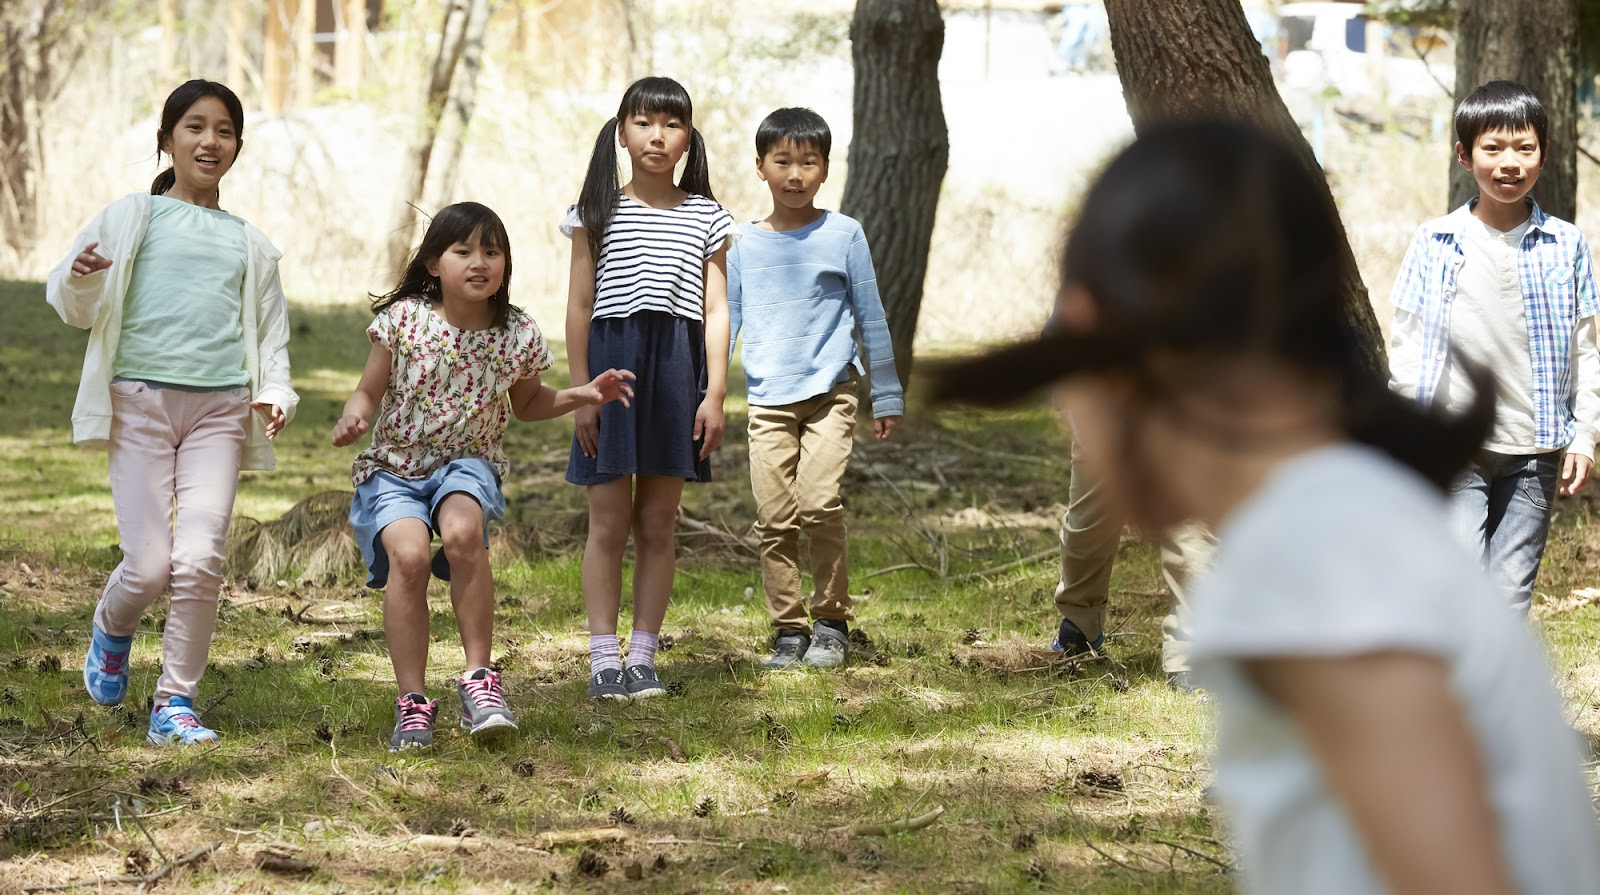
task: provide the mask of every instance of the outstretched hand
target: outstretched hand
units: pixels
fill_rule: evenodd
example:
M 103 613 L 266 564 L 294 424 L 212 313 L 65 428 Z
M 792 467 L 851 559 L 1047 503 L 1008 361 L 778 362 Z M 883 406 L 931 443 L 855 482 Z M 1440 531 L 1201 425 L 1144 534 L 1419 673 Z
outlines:
M 74 260 L 71 270 L 71 277 L 75 279 L 105 270 L 113 264 L 112 260 L 99 255 L 94 251 L 98 246 L 99 242 L 93 242 L 88 244 Z
M 633 389 L 629 382 L 638 378 L 631 371 L 625 370 L 609 369 L 595 377 L 584 388 L 589 392 L 588 397 L 593 398 L 593 405 L 597 406 L 619 400 L 624 407 L 630 407 Z

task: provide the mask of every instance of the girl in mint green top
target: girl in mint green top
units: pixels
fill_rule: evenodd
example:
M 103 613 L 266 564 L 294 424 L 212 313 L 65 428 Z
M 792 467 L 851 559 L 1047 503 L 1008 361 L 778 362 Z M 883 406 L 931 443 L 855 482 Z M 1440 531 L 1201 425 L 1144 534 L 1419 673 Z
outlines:
M 120 705 L 128 688 L 132 638 L 146 609 L 170 587 L 172 598 L 162 634 L 161 673 L 156 683 L 148 739 L 163 746 L 214 742 L 218 735 L 201 724 L 194 709 L 215 626 L 225 541 L 240 468 L 271 469 L 271 440 L 292 417 L 298 400 L 289 382 L 287 307 L 276 271 L 279 254 L 259 231 L 219 208 L 219 185 L 242 146 L 243 114 L 238 98 L 223 84 L 193 79 L 167 97 L 158 132 L 158 150 L 174 160 L 146 194 L 129 195 L 105 208 L 76 239 L 72 252 L 50 273 L 46 299 L 68 324 L 91 330 L 73 416 L 74 441 L 108 445 L 111 488 L 123 554 L 96 607 L 84 673 L 85 690 L 100 705 Z

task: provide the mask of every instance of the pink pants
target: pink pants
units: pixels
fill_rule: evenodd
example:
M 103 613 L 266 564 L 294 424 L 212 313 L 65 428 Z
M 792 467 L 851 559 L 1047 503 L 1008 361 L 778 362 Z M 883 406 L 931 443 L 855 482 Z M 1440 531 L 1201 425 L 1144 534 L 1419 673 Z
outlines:
M 178 695 L 194 699 L 208 659 L 217 610 L 226 536 L 233 505 L 250 410 L 247 388 L 196 393 L 126 381 L 111 383 L 113 413 L 109 449 L 110 481 L 124 558 L 111 575 L 95 612 L 94 623 L 112 636 L 133 636 L 144 611 L 171 585 L 172 599 L 163 634 L 163 670 L 154 695 L 157 706 Z

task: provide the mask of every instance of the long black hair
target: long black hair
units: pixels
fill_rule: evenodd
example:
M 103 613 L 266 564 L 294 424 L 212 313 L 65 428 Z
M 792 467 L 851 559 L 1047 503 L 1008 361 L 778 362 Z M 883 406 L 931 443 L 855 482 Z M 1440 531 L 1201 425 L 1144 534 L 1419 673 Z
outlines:
M 493 327 L 504 328 L 509 321 L 510 307 L 509 290 L 513 273 L 512 258 L 507 231 L 499 216 L 486 206 L 475 202 L 462 202 L 445 207 L 433 217 L 422 241 L 407 263 L 395 289 L 381 295 L 372 295 L 372 312 L 376 314 L 398 301 L 412 297 L 421 297 L 431 301 L 442 298 L 439 281 L 427 271 L 427 262 L 439 259 L 456 243 L 465 242 L 476 236 L 480 243 L 499 250 L 504 256 L 504 274 L 500 288 L 488 301 L 494 313 Z
M 164 152 L 163 147 L 187 112 L 196 102 L 208 97 L 215 97 L 223 103 L 233 123 L 236 140 L 235 158 L 243 150 L 245 121 L 241 102 L 233 91 L 222 83 L 193 78 L 172 91 L 164 103 L 157 138 L 157 158 Z M 165 195 L 176 183 L 175 169 L 171 165 L 155 177 L 151 187 L 151 195 Z
M 1246 124 L 1190 121 L 1153 128 L 1112 161 L 1090 190 L 1064 250 L 1062 284 L 1082 288 L 1096 306 L 1096 322 L 1086 330 L 1057 327 L 1040 338 L 937 370 L 933 396 L 999 404 L 1018 399 L 1031 388 L 1077 374 L 1098 371 L 1125 374 L 1134 382 L 1136 399 L 1148 405 L 1170 401 L 1176 385 L 1151 362 L 1156 353 L 1203 360 L 1266 359 L 1338 386 L 1337 424 L 1352 439 L 1381 449 L 1442 487 L 1472 460 L 1493 423 L 1493 388 L 1482 369 L 1470 369 L 1476 399 L 1456 418 L 1420 406 L 1388 389 L 1387 376 L 1364 359 L 1359 335 L 1346 313 L 1340 288 L 1349 263 L 1333 202 L 1312 172 L 1291 149 Z M 1218 438 L 1241 435 L 1217 430 Z
M 715 200 L 710 182 L 705 143 L 699 131 L 693 127 L 692 100 L 684 87 L 672 78 L 653 76 L 637 80 L 626 89 L 618 108 L 617 114 L 603 125 L 598 134 L 577 205 L 593 259 L 598 262 L 605 235 L 614 216 L 620 184 L 617 153 L 617 130 L 620 122 L 634 115 L 663 113 L 678 118 L 690 129 L 690 143 L 687 151 L 685 168 L 678 185 L 681 190 Z

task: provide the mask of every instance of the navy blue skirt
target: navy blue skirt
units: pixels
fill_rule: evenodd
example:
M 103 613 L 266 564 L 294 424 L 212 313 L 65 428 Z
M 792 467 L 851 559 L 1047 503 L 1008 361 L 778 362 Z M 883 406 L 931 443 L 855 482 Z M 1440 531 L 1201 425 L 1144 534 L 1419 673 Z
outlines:
M 596 458 L 585 457 L 574 435 L 566 478 L 569 483 L 586 486 L 612 482 L 624 476 L 665 476 L 700 482 L 711 482 L 711 461 L 698 459 L 701 443 L 693 437 L 695 415 L 708 390 L 703 323 L 663 312 L 641 311 L 627 317 L 594 319 L 590 326 L 588 364 L 592 376 L 609 368 L 630 370 L 637 376 L 631 408 L 614 401 L 601 408 Z

